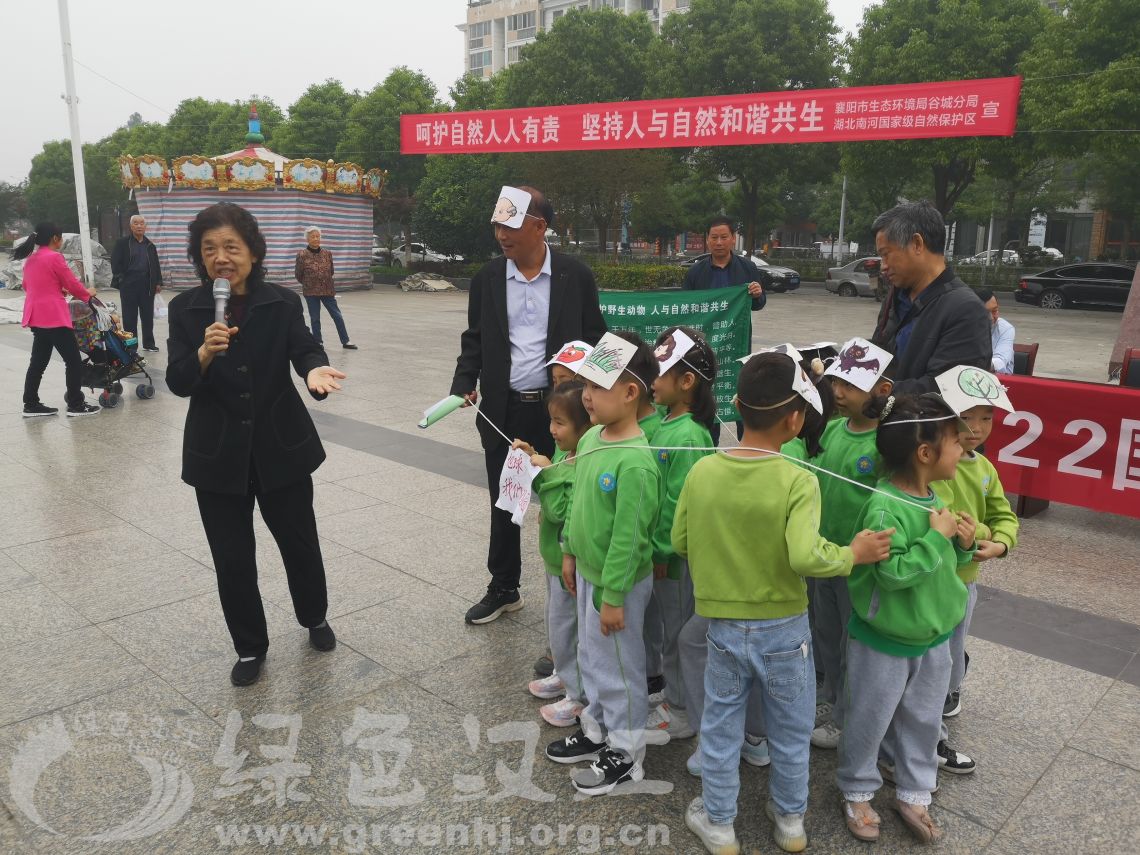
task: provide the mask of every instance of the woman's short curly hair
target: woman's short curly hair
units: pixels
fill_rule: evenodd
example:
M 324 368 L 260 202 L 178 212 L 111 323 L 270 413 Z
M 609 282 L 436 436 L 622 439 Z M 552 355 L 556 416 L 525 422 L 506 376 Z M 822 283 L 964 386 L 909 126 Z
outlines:
M 188 226 L 189 234 L 188 256 L 203 284 L 210 284 L 211 280 L 202 258 L 201 245 L 204 234 L 208 231 L 228 226 L 232 228 L 241 236 L 255 259 L 247 283 L 250 289 L 258 287 L 263 281 L 264 276 L 263 265 L 267 250 L 264 236 L 255 217 L 239 205 L 228 202 L 220 202 L 203 209 Z

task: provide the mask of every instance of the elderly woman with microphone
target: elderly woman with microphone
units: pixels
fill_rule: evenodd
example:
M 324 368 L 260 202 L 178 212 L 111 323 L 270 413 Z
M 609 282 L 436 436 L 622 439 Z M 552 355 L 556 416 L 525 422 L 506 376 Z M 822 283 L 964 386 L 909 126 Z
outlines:
M 234 685 L 249 685 L 258 679 L 268 648 L 267 626 L 257 582 L 253 513 L 254 500 L 281 553 L 298 623 L 309 629 L 311 646 L 320 651 L 332 651 L 337 640 L 326 620 L 327 590 L 313 507 L 312 475 L 326 456 L 308 412 L 289 375 L 290 363 L 316 400 L 323 400 L 347 375 L 329 366 L 327 356 L 306 327 L 298 295 L 264 279 L 265 240 L 253 215 L 233 203 L 219 203 L 202 210 L 190 224 L 188 254 L 204 284 L 175 298 L 170 302 L 167 383 L 172 393 L 190 399 L 184 435 L 182 479 L 196 489 L 199 510 L 215 566 L 223 613 L 239 658 L 230 675 Z

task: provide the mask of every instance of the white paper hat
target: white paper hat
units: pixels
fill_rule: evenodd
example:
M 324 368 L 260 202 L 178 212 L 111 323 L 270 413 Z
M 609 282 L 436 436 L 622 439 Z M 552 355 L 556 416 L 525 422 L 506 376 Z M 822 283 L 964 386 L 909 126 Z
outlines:
M 554 355 L 546 364 L 547 366 L 562 365 L 575 372 L 579 370 L 584 360 L 589 357 L 594 347 L 583 341 L 573 340 L 563 345 L 559 352 Z
M 501 192 L 490 221 L 495 224 L 500 224 L 513 229 L 521 228 L 532 200 L 532 195 L 528 192 L 515 187 L 503 186 Z
M 882 374 L 893 359 L 890 353 L 866 340 L 857 337 L 845 342 L 838 355 L 825 370 L 825 376 L 833 376 L 845 380 L 865 392 L 869 392 L 881 378 Z
M 578 370 L 580 376 L 606 389 L 611 389 L 618 378 L 628 365 L 637 350 L 637 346 L 608 331 L 602 337 Z
M 803 360 L 803 356 L 797 348 L 789 343 L 785 343 L 771 347 L 763 348 L 737 360 L 739 362 L 743 364 L 748 362 L 752 358 L 763 353 L 770 353 L 774 352 L 786 354 L 796 361 L 797 365 L 801 364 Z
M 659 374 L 663 375 L 684 358 L 694 346 L 695 342 L 690 336 L 680 329 L 675 329 L 665 341 L 656 347 L 654 352 L 658 362 Z
M 957 366 L 937 376 L 936 380 L 941 396 L 952 409 L 960 415 L 970 408 L 981 405 L 990 405 L 1009 412 L 1014 411 L 1005 389 L 997 377 L 991 372 L 971 366 Z
M 803 368 L 797 354 L 786 354 L 795 362 L 795 372 L 792 385 L 793 390 L 802 397 L 821 415 L 823 414 L 823 405 L 818 390 Z

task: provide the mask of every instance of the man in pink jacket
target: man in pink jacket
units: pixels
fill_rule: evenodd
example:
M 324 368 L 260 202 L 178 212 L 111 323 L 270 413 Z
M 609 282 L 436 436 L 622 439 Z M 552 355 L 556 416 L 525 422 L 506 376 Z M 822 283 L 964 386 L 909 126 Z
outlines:
M 26 259 L 23 274 L 25 297 L 22 326 L 31 328 L 33 335 L 32 354 L 25 381 L 23 416 L 27 418 L 57 415 L 58 409 L 44 405 L 39 398 L 39 385 L 54 348 L 65 362 L 67 415 L 72 418 L 97 414 L 101 409 L 87 403 L 81 387 L 81 371 L 82 359 L 73 332 L 73 327 L 65 293 L 85 302 L 95 295 L 95 288 L 86 289 L 72 273 L 59 250 L 62 244 L 62 231 L 51 223 L 39 223 L 30 237 L 15 250 L 12 257 L 17 260 Z

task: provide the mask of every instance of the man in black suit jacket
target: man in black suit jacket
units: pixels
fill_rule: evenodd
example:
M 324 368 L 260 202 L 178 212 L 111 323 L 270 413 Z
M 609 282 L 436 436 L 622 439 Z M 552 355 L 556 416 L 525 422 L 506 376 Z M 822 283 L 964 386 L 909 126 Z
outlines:
M 472 280 L 469 295 L 468 326 L 461 338 L 461 350 L 450 391 L 474 404 L 482 392 L 481 412 L 511 438 L 522 438 L 548 457 L 554 451 L 544 399 L 552 381 L 545 363 L 566 341 L 581 340 L 594 344 L 606 331 L 593 274 L 582 262 L 552 252 L 545 242 L 545 231 L 554 219 L 553 209 L 540 191 L 523 186 L 531 196 L 529 208 L 511 218 L 518 228 L 499 221 L 493 227 L 504 256 L 488 262 Z M 521 573 L 520 530 L 509 513 L 495 508 L 499 479 L 509 446 L 486 420 L 477 418 L 485 455 L 492 510 L 488 565 L 492 577 L 486 596 L 465 614 L 468 624 L 490 623 L 506 611 L 518 610 L 523 604 L 518 590 Z M 504 196 L 499 208 L 511 208 Z

